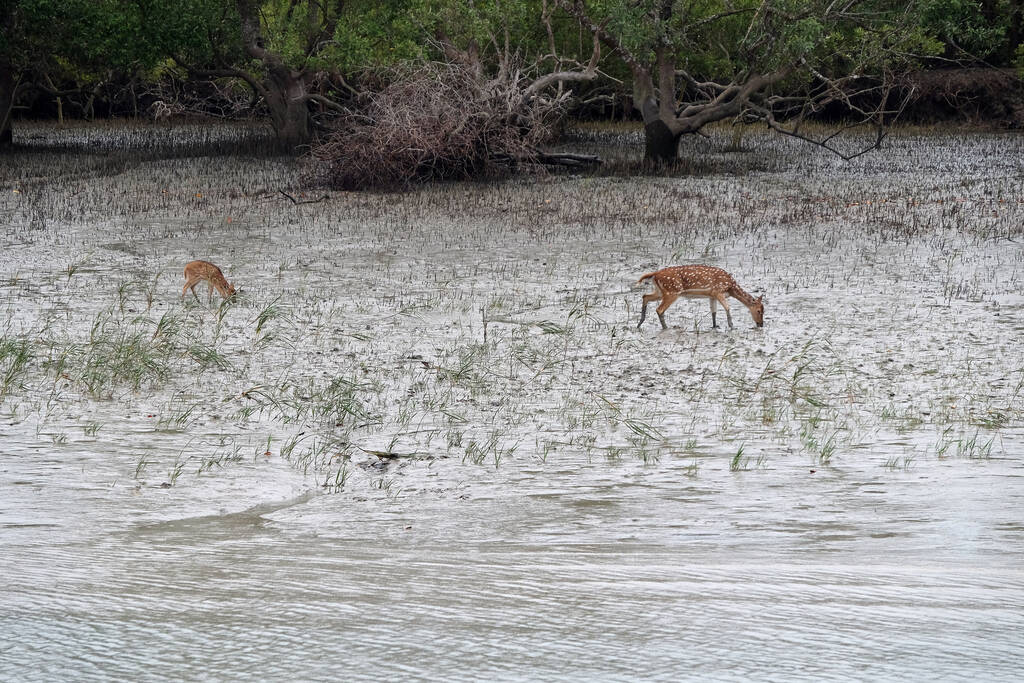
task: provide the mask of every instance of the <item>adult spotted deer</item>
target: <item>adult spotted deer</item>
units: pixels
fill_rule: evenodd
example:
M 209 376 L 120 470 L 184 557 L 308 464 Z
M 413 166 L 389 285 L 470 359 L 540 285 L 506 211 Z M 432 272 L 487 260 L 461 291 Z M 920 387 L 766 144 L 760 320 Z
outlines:
M 729 273 L 717 267 L 702 265 L 670 267 L 646 274 L 639 279 L 638 284 L 650 279 L 655 288 L 654 293 L 643 295 L 643 305 L 638 330 L 645 320 L 648 303 L 661 300 L 660 306 L 656 309 L 663 329 L 667 329 L 663 314 L 678 297 L 706 297 L 710 299 L 710 303 L 713 327 L 717 327 L 716 314 L 717 304 L 721 304 L 726 311 L 729 327 L 733 327 L 730 309 L 725 297 L 730 296 L 738 300 L 748 308 L 757 326 L 763 327 L 764 304 L 761 298 L 755 299 L 738 285 Z
M 236 288 L 227 281 L 219 267 L 212 263 L 200 260 L 195 260 L 187 264 L 184 268 L 184 274 L 186 281 L 182 291 L 182 298 L 184 298 L 187 291 L 191 290 L 198 303 L 198 297 L 195 292 L 195 288 L 200 282 L 205 281 L 209 284 L 209 300 L 212 301 L 213 291 L 215 287 L 225 300 L 236 293 Z

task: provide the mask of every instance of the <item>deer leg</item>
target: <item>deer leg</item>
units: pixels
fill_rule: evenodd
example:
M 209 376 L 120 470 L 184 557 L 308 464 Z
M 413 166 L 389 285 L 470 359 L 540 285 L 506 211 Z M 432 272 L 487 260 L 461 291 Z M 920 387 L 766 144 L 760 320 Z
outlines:
M 713 300 L 717 299 L 718 303 L 720 303 L 726 312 L 728 324 L 730 329 L 734 328 L 732 319 L 730 308 L 727 303 L 726 298 L 724 294 L 716 294 Z
M 710 305 L 712 321 L 712 325 L 713 329 L 717 328 L 716 316 L 717 312 L 717 302 L 715 298 L 711 296 L 710 301 Z
M 208 303 L 212 303 L 213 297 L 214 286 L 212 282 L 208 282 Z
M 661 298 L 660 294 L 656 293 L 652 293 L 643 296 L 643 304 L 640 319 L 636 329 L 640 329 L 646 317 L 647 307 L 648 303 L 655 301 Z
M 656 310 L 663 330 L 667 329 L 664 317 L 664 313 L 671 304 L 678 298 L 678 294 L 667 294 L 662 297 L 662 302 Z
M 182 293 L 182 298 L 183 300 L 187 291 L 191 291 L 197 303 L 199 302 L 198 297 L 195 292 L 195 287 L 199 281 L 198 279 L 189 278 L 186 282 L 183 288 Z

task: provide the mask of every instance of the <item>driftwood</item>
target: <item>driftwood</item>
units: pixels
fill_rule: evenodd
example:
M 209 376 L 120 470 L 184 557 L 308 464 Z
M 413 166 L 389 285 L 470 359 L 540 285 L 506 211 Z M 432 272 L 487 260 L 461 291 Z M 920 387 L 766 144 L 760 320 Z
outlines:
M 600 165 L 604 162 L 599 156 L 574 153 L 555 153 L 537 152 L 536 161 L 543 164 L 573 167 L 583 167 Z
M 318 203 L 328 199 L 329 195 L 325 194 L 317 199 L 302 200 L 298 200 L 294 197 L 283 190 L 279 190 L 280 195 L 281 194 L 291 201 L 292 203 L 297 205 L 302 204 Z
M 490 157 L 492 162 L 509 166 L 521 166 L 537 165 L 558 166 L 574 168 L 579 168 L 600 165 L 604 163 L 600 156 L 575 153 L 551 153 L 533 149 L 528 155 L 518 157 L 507 154 L 495 154 Z

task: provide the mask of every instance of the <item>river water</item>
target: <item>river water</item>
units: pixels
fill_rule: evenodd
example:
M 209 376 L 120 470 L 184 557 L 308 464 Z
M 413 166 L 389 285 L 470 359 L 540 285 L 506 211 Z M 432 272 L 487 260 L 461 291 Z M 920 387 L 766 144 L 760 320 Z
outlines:
M 1022 467 L 1003 461 L 974 466 L 923 468 L 896 477 L 848 468 L 813 473 L 795 467 L 749 476 L 703 476 L 693 482 L 669 468 L 656 474 L 595 478 L 583 464 L 466 484 L 458 495 L 416 494 L 381 502 L 307 495 L 237 511 L 136 524 L 111 522 L 100 529 L 67 528 L 73 523 L 25 519 L 6 502 L 2 570 L 4 677 L 14 680 L 129 679 L 549 679 L 553 678 L 746 680 L 954 679 L 1014 680 L 1021 672 L 1022 571 L 1020 563 Z M 15 497 L 21 510 L 43 507 L 46 490 Z M 96 493 L 93 506 L 123 507 L 113 495 Z M 40 483 L 53 475 L 19 473 Z M 64 516 L 82 516 L 78 505 Z

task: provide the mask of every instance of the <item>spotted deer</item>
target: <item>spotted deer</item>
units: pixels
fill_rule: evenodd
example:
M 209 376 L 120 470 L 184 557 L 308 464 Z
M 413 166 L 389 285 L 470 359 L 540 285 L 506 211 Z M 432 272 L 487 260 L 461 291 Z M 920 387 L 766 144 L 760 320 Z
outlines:
M 748 308 L 757 326 L 762 328 L 764 311 L 763 297 L 756 299 L 742 289 L 728 272 L 717 267 L 702 265 L 669 267 L 643 275 L 639 280 L 638 285 L 650 279 L 655 288 L 654 292 L 643 296 L 643 304 L 640 320 L 637 326 L 638 330 L 645 321 L 648 303 L 661 300 L 660 306 L 656 309 L 663 329 L 667 329 L 664 317 L 664 313 L 678 297 L 706 297 L 710 299 L 710 304 L 713 328 L 717 328 L 716 314 L 717 304 L 721 304 L 726 311 L 729 327 L 733 327 L 730 309 L 725 297 L 730 296 L 738 300 Z
M 182 299 L 188 290 L 190 290 L 198 303 L 198 297 L 195 292 L 195 288 L 200 282 L 205 281 L 209 284 L 209 301 L 212 301 L 213 291 L 215 287 L 225 300 L 236 293 L 236 289 L 225 278 L 219 267 L 212 263 L 200 260 L 195 260 L 187 264 L 184 268 L 184 274 L 186 281 L 182 291 Z

